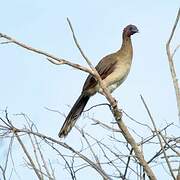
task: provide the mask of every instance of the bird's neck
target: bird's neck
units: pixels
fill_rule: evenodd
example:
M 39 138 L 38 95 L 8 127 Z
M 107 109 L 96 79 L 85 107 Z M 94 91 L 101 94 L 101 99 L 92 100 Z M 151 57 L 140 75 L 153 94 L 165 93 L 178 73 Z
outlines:
M 121 61 L 125 61 L 127 63 L 131 64 L 133 56 L 133 49 L 131 39 L 131 37 L 126 35 L 123 33 L 123 39 L 121 47 L 117 52 L 117 56 L 119 56 Z
M 131 37 L 126 35 L 127 34 L 123 33 L 123 37 L 121 38 L 123 38 L 122 45 L 120 49 L 120 51 L 127 51 L 128 53 L 132 53 L 133 50 L 132 46 Z

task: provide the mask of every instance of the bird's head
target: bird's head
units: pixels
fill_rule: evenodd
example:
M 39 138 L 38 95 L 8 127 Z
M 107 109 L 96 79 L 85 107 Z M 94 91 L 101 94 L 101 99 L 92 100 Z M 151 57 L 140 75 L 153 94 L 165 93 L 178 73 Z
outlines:
M 129 24 L 131 25 L 126 26 L 123 31 L 124 34 L 129 37 L 134 34 L 139 32 L 139 31 L 135 25 L 133 25 Z

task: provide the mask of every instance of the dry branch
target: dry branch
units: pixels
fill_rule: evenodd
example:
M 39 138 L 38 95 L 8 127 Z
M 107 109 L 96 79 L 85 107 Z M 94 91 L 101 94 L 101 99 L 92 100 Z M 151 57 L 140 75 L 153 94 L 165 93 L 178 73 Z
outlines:
M 154 128 L 155 132 L 157 136 L 162 150 L 167 164 L 172 177 L 173 177 L 174 180 L 176 180 L 175 176 L 174 175 L 173 171 L 168 158 L 166 154 L 165 149 L 162 142 L 158 129 L 156 127 L 155 121 L 154 120 L 146 103 L 143 97 L 141 95 L 141 99 L 149 116 Z
M 44 178 L 55 179 L 53 175 L 49 176 L 46 171 L 42 162 L 39 169 L 38 161 L 42 161 L 39 155 L 37 162 L 35 156 L 34 147 L 36 150 L 37 155 L 38 153 L 38 148 L 43 148 L 47 147 L 46 145 L 50 146 L 56 153 L 52 151 L 53 155 L 53 158 L 58 157 L 57 160 L 61 157 L 66 164 L 65 168 L 70 174 L 72 180 L 76 180 L 76 173 L 85 168 L 88 167 L 96 169 L 97 173 L 101 170 L 102 174 L 106 169 L 106 178 L 101 175 L 104 179 L 111 179 L 111 177 L 114 179 L 128 179 L 129 175 L 133 177 L 142 178 L 143 172 L 138 172 L 137 169 L 134 169 L 133 164 L 138 167 L 140 166 L 135 155 L 130 153 L 132 148 L 127 146 L 127 141 L 121 142 L 121 139 L 115 139 L 111 140 L 110 144 L 106 141 L 104 142 L 105 138 L 99 140 L 91 134 L 84 131 L 84 130 L 79 132 L 83 135 L 81 136 L 86 135 L 86 141 L 83 137 L 84 142 L 89 141 L 90 144 L 85 148 L 82 141 L 82 146 L 79 151 L 73 148 L 66 143 L 61 142 L 48 136 L 38 132 L 37 128 L 31 120 L 24 114 L 19 114 L 24 116 L 25 122 L 29 125 L 27 126 L 25 125 L 23 129 L 12 126 L 15 122 L 10 120 L 6 114 L 5 118 L 0 123 L 4 126 L 4 130 L 8 132 L 8 137 L 13 137 L 16 132 L 20 138 L 21 136 L 26 149 L 29 144 L 27 141 L 27 138 L 31 137 L 35 137 L 38 139 L 32 138 L 33 141 L 31 151 L 28 147 L 28 152 L 34 160 L 34 164 L 36 164 L 35 170 L 42 176 L 43 174 Z M 178 138 L 168 138 L 167 143 L 171 142 L 170 146 L 177 150 L 178 148 Z M 158 158 L 162 155 L 162 147 L 159 152 L 153 156 L 152 160 L 148 163 L 152 165 L 152 163 L 156 163 L 157 159 L 164 159 L 164 155 L 162 158 Z M 97 161 L 92 158 L 88 157 L 87 152 L 93 152 L 93 157 L 98 157 Z M 124 154 L 121 151 L 121 147 L 126 145 L 128 152 Z M 72 155 L 67 155 L 63 154 L 65 149 L 71 152 Z M 151 140 L 150 138 L 145 138 L 146 140 L 145 146 L 149 144 Z M 81 165 L 75 165 L 76 159 L 81 161 Z M 166 151 L 171 148 L 167 145 L 165 143 L 164 148 Z M 33 170 L 32 164 L 27 161 L 28 167 Z M 43 156 L 47 159 L 45 152 L 41 149 Z M 119 136 L 119 132 L 113 132 L 113 134 Z M 161 130 L 165 131 L 166 128 L 171 126 L 168 125 Z M 0 170 L 0 177 L 4 175 Z M 102 154 L 104 158 L 106 161 L 102 161 Z M 61 147 L 65 148 L 62 152 Z M 127 160 L 131 158 L 131 162 Z M 168 159 L 170 156 L 170 154 L 168 154 Z M 155 144 L 159 147 L 158 143 Z M 95 168 L 101 168 L 98 170 Z M 62 164 L 60 161 L 59 165 Z M 150 133 L 154 133 L 150 131 Z M 34 157 L 32 156 L 34 153 Z M 173 157 L 172 153 L 171 157 Z M 85 157 L 86 159 L 82 159 Z M 0 129 L 1 132 L 1 126 Z
M 0 34 L 0 38 L 4 38 L 4 39 L 8 40 L 8 43 L 12 43 L 17 45 L 32 52 L 45 56 L 47 59 L 47 60 L 56 65 L 62 65 L 64 64 L 72 67 L 83 71 L 91 74 L 94 75 L 92 71 L 91 70 L 91 69 L 84 67 L 78 64 L 73 63 L 67 60 L 60 58 L 57 57 L 51 54 L 46 52 L 32 47 L 15 39 L 16 38 L 13 38 L 5 34 L 1 33 Z M 3 44 L 5 43 L 0 43 Z
M 50 137 L 37 132 L 30 131 L 27 129 L 16 129 L 15 127 L 16 131 L 16 132 L 20 133 L 20 132 L 28 134 L 31 134 L 36 136 L 44 140 L 46 140 L 52 142 L 61 146 L 67 149 L 76 154 L 85 161 L 93 167 L 104 179 L 108 180 L 112 179 L 103 171 L 102 170 L 102 169 L 89 159 L 85 156 L 74 149 L 67 144 L 59 141 L 55 139 Z
M 170 45 L 171 42 L 175 32 L 177 25 L 179 21 L 180 15 L 180 8 L 179 8 L 176 19 L 174 25 L 172 29 L 172 31 L 166 45 L 166 49 L 168 58 L 169 66 L 171 74 L 171 76 L 172 78 L 175 91 L 177 104 L 178 112 L 179 122 L 180 124 L 180 91 L 177 77 L 174 63 L 173 59 L 174 55 L 179 47 L 180 45 L 177 46 L 173 52 L 171 52 Z
M 31 165 L 33 169 L 39 180 L 43 180 L 40 174 L 39 173 L 38 169 L 36 167 L 35 163 L 34 163 L 32 158 L 31 157 L 31 156 L 27 150 L 27 149 L 19 136 L 16 130 L 17 129 L 13 127 L 14 132 L 15 136 L 17 139 L 23 150 Z

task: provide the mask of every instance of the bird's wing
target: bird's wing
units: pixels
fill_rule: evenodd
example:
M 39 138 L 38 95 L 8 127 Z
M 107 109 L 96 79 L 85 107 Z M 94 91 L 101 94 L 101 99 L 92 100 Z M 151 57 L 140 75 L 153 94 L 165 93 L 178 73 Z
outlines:
M 113 60 L 112 57 L 114 57 L 114 54 L 113 54 L 106 56 L 98 63 L 96 67 L 95 67 L 100 76 L 102 80 L 106 78 L 106 77 L 112 73 L 115 68 L 115 66 L 117 62 L 114 58 Z M 83 91 L 85 91 L 94 87 L 97 85 L 97 82 L 95 78 L 91 75 L 89 75 L 86 80 L 83 87 Z

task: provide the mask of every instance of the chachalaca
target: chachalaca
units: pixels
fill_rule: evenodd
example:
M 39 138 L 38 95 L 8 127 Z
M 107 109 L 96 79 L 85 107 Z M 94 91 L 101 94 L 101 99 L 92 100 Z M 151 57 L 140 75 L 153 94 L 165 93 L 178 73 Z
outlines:
M 125 80 L 130 70 L 133 54 L 133 49 L 131 39 L 131 35 L 132 35 L 138 32 L 138 30 L 136 26 L 132 25 L 129 25 L 124 28 L 122 35 L 122 44 L 120 49 L 116 52 L 106 56 L 97 64 L 96 69 L 104 83 L 110 92 L 111 93 Z M 89 75 L 86 80 L 83 87 L 81 94 L 73 106 L 68 115 L 59 133 L 59 137 L 63 137 L 67 136 L 67 135 L 75 124 L 77 120 L 80 116 L 84 109 L 90 97 L 97 93 L 98 92 L 102 93 L 102 91 L 98 83 L 95 78 L 91 75 Z

